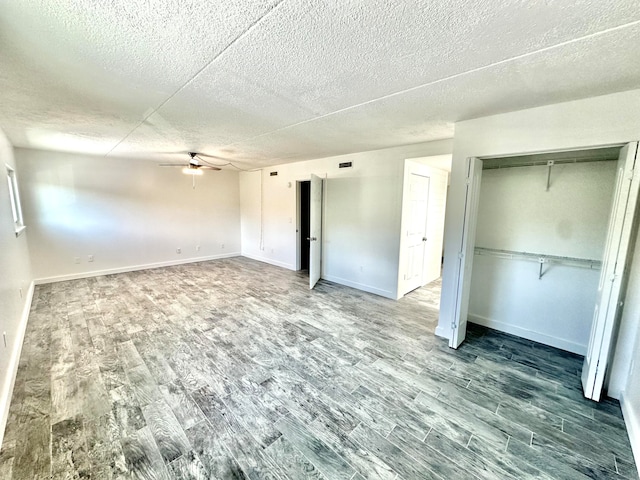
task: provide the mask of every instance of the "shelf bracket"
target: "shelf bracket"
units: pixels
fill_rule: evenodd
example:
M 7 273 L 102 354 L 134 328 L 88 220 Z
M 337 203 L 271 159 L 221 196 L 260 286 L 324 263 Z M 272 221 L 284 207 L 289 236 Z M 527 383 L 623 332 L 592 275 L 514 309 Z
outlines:
M 548 167 L 547 178 L 546 191 L 549 191 L 550 187 L 551 171 L 552 167 L 554 164 L 554 160 L 551 160 L 547 161 L 547 169 Z

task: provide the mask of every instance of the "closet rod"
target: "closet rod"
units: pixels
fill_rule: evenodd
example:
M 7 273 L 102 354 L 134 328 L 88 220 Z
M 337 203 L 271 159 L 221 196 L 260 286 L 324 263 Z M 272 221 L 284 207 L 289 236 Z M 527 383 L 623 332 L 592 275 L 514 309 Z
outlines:
M 528 157 L 525 159 L 520 159 L 517 157 L 513 157 L 513 161 L 508 158 L 503 158 L 497 159 L 491 158 L 483 160 L 483 170 L 501 169 L 519 167 L 529 167 L 548 166 L 550 161 L 551 162 L 556 165 L 578 164 L 618 160 L 616 158 L 610 157 L 592 158 L 567 158 L 569 159 L 558 158 L 553 160 L 535 159 L 531 159 Z
M 543 254 L 495 249 L 479 247 L 475 247 L 475 255 L 481 255 L 492 256 L 507 259 L 517 259 L 536 262 L 541 264 L 546 263 L 550 263 L 589 269 L 600 269 L 602 265 L 602 261 L 598 260 L 559 256 Z

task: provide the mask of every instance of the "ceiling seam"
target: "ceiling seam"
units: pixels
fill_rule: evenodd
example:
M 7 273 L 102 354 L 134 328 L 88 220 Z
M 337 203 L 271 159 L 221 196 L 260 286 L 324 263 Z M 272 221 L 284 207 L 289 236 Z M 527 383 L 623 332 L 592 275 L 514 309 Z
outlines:
M 128 138 L 154 114 L 160 110 L 165 105 L 180 92 L 186 88 L 191 83 L 202 73 L 234 45 L 262 22 L 266 18 L 271 14 L 282 4 L 287 0 L 278 0 L 260 17 L 225 46 L 222 50 L 196 72 L 184 83 L 149 113 L 130 131 L 107 152 L 104 155 L 105 157 L 109 155 Z
M 309 123 L 357 108 L 427 87 L 498 66 L 559 48 L 561 47 L 593 38 L 612 32 L 635 26 L 640 24 L 640 20 L 636 20 L 625 24 L 610 28 L 574 39 L 569 40 L 531 52 L 518 55 L 486 65 L 445 77 L 373 99 L 305 120 L 268 132 L 252 137 L 244 139 L 222 146 L 223 149 L 229 147 L 293 128 L 297 126 Z

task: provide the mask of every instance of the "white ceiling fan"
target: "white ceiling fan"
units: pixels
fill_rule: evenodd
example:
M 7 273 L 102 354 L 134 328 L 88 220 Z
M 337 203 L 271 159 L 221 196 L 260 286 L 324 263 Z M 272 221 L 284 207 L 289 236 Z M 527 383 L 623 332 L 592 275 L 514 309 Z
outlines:
M 187 163 L 168 163 L 158 164 L 162 167 L 182 167 L 182 172 L 186 174 L 195 175 L 202 175 L 204 170 L 208 170 L 219 171 L 221 168 L 212 164 L 201 158 L 203 154 L 199 154 L 195 152 L 187 152 L 190 158 Z

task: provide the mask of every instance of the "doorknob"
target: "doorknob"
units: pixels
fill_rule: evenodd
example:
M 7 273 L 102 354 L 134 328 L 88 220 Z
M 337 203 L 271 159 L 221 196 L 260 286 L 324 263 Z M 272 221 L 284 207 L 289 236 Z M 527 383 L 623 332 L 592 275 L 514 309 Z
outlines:
M 315 237 L 307 237 L 307 240 L 310 241 L 315 241 L 318 239 Z
M 428 241 L 427 240 L 427 237 L 423 237 L 422 240 L 424 242 Z

